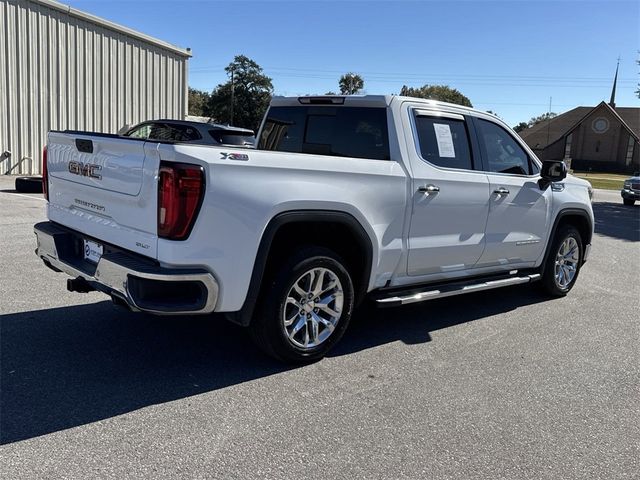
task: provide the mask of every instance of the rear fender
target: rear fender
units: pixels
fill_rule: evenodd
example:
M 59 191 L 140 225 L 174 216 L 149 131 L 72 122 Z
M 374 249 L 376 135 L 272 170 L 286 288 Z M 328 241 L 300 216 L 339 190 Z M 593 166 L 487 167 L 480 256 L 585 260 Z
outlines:
M 317 210 L 294 211 L 283 212 L 272 219 L 267 226 L 261 239 L 256 257 L 247 295 L 242 308 L 236 312 L 228 313 L 227 317 L 232 321 L 246 327 L 251 321 L 260 292 L 270 252 L 273 246 L 273 241 L 279 229 L 288 224 L 302 222 L 325 222 L 338 223 L 348 227 L 353 234 L 358 238 L 365 255 L 364 263 L 365 267 L 357 281 L 359 287 L 355 297 L 362 299 L 366 293 L 370 279 L 373 260 L 373 249 L 371 239 L 362 226 L 354 217 L 347 213 L 335 211 Z

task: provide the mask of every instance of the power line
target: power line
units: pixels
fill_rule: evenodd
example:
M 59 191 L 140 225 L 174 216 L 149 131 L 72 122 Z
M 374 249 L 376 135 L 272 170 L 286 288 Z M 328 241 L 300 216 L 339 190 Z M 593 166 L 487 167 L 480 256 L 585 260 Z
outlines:
M 480 74 L 470 74 L 431 72 L 416 73 L 398 72 L 392 73 L 386 72 L 364 71 L 359 70 L 356 72 L 363 76 L 365 75 L 369 78 L 385 78 L 428 77 L 449 78 L 453 79 L 458 78 L 481 79 L 512 79 L 527 80 L 558 81 L 577 82 L 575 81 L 596 82 L 603 82 L 610 83 L 611 79 L 608 77 L 600 77 L 576 76 L 572 77 L 556 76 L 512 75 L 498 74 L 494 75 Z M 344 72 L 340 70 L 314 69 L 279 67 L 262 67 L 267 73 L 292 72 L 287 75 L 296 75 L 302 77 L 310 76 L 314 77 L 331 75 L 331 78 L 335 78 L 333 74 L 343 74 Z M 205 72 L 222 70 L 225 66 L 207 66 L 191 68 L 189 72 Z M 635 83 L 636 79 L 630 78 L 619 78 L 620 81 Z
M 370 84 L 380 83 L 397 84 L 401 83 L 410 87 L 419 87 L 426 83 L 443 82 L 452 83 L 457 85 L 498 86 L 527 87 L 543 87 L 566 88 L 602 88 L 611 86 L 609 82 L 596 83 L 595 82 L 578 84 L 545 82 L 537 82 L 529 80 L 517 81 L 513 79 L 503 81 L 488 79 L 463 79 L 457 80 L 449 78 L 430 77 L 428 76 L 419 81 L 415 79 L 408 79 L 400 77 L 396 78 L 382 78 L 367 76 L 364 81 Z M 336 77 L 331 75 L 310 75 L 289 73 L 287 74 L 278 74 L 278 78 L 295 78 L 325 80 L 336 80 Z M 637 88 L 635 84 L 619 85 L 619 89 L 633 89 Z M 192 76 L 205 72 L 190 72 Z
M 568 80 L 548 78 L 519 78 L 515 76 L 471 76 L 449 77 L 434 75 L 425 75 L 414 79 L 418 75 L 412 74 L 408 77 L 399 74 L 385 75 L 364 75 L 366 83 L 402 83 L 408 86 L 421 86 L 425 83 L 445 82 L 460 85 L 499 86 L 530 87 L 590 88 L 610 87 L 610 80 L 590 80 L 586 78 L 577 78 L 573 80 Z M 286 72 L 281 73 L 275 72 L 277 78 L 299 78 L 321 80 L 336 80 L 336 75 L 321 73 L 309 74 Z M 635 81 L 619 81 L 619 89 L 637 89 Z M 209 72 L 191 70 L 190 75 L 199 76 Z M 275 74 L 271 70 L 270 74 Z

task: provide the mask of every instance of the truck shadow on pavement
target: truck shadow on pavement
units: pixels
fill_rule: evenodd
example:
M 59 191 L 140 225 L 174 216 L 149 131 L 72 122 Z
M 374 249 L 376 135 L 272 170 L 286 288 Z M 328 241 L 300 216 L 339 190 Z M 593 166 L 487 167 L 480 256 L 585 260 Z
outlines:
M 605 202 L 594 202 L 593 207 L 595 222 L 595 233 L 611 237 L 629 241 L 640 241 L 640 202 L 633 206 L 626 206 L 621 203 Z
M 152 405 L 171 401 L 283 372 L 292 368 L 278 363 L 262 355 L 250 341 L 243 329 L 226 321 L 221 317 L 156 317 L 131 313 L 105 302 L 19 313 L 0 316 L 1 375 L 0 380 L 0 444 L 6 444 L 106 419 Z M 510 287 L 502 290 L 467 295 L 465 303 L 455 299 L 435 300 L 422 305 L 382 310 L 364 307 L 356 316 L 344 339 L 329 356 L 336 357 L 397 341 L 413 344 L 430 342 L 430 332 L 493 315 L 502 314 L 522 306 L 548 300 L 531 288 Z

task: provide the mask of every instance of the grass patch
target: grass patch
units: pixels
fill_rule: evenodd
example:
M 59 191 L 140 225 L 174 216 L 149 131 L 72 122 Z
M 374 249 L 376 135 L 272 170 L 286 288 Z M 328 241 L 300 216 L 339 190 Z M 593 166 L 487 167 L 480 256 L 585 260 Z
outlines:
M 601 179 L 597 179 L 581 177 L 589 181 L 594 189 L 619 190 L 621 190 L 623 185 L 623 181 L 611 180 Z
M 597 173 L 599 172 L 573 172 L 572 174 L 577 177 L 584 179 L 590 182 L 594 188 L 600 189 L 617 190 L 621 190 L 625 179 L 629 178 L 630 174 Z

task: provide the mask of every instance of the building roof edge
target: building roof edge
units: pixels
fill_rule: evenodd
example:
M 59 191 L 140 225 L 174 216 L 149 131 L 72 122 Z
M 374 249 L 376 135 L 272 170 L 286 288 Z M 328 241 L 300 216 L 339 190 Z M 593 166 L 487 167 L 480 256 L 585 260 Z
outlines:
M 176 46 L 164 41 L 124 26 L 97 16 L 77 9 L 65 4 L 52 0 L 28 0 L 29 3 L 35 3 L 66 13 L 71 16 L 93 23 L 113 31 L 121 33 L 138 39 L 187 58 L 192 56 L 190 49 L 184 49 Z

